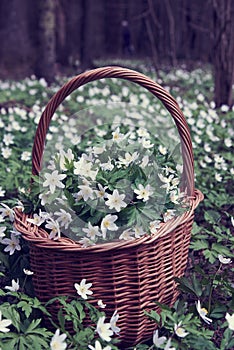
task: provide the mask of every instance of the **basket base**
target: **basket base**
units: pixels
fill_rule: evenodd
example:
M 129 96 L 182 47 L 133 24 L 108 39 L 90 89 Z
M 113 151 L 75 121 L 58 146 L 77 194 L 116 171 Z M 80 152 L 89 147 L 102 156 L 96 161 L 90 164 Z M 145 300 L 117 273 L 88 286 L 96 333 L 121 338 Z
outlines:
M 187 263 L 188 249 L 190 241 L 190 235 L 193 219 L 193 214 L 188 221 L 178 226 L 174 231 L 159 238 L 151 243 L 132 247 L 128 249 L 86 254 L 75 251 L 60 251 L 56 249 L 49 249 L 38 247 L 34 244 L 30 244 L 30 252 L 31 268 L 34 272 L 33 279 L 35 294 L 44 303 L 57 296 L 77 296 L 73 283 L 79 283 L 83 278 L 92 283 L 93 298 L 91 302 L 98 308 L 97 301 L 101 299 L 107 306 L 105 310 L 108 321 L 116 309 L 119 315 L 117 326 L 121 329 L 119 338 L 123 346 L 133 346 L 142 341 L 151 338 L 156 327 L 144 314 L 144 310 L 153 310 L 160 311 L 154 301 L 171 306 L 176 302 L 179 293 L 176 287 L 174 277 L 182 277 Z M 59 309 L 57 305 L 51 305 L 48 309 L 55 320 Z M 46 321 L 48 327 L 50 322 Z

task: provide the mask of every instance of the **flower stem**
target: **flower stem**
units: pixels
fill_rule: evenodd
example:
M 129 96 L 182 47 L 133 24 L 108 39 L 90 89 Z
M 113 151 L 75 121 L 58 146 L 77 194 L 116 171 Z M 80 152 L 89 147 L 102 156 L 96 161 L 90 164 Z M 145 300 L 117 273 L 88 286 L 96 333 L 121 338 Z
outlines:
M 222 263 L 221 263 L 218 269 L 215 274 L 213 279 L 212 282 L 209 294 L 208 305 L 208 314 L 210 313 L 211 305 L 212 295 L 214 287 L 214 282 L 216 279 L 217 274 L 218 274 L 221 269 L 222 265 Z

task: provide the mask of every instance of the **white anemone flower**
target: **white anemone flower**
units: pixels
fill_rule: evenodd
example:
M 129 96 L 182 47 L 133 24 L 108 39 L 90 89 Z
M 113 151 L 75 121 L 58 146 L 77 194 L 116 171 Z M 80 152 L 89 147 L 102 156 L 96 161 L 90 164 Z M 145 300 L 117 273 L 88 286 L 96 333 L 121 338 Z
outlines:
M 96 331 L 99 335 L 101 339 L 107 342 L 109 342 L 111 341 L 111 337 L 114 333 L 113 332 L 110 328 L 111 328 L 111 324 L 109 323 L 104 323 L 105 321 L 105 316 L 103 316 L 99 318 L 97 324 Z
M 12 232 L 10 240 L 9 238 L 5 238 L 1 240 L 1 243 L 8 246 L 4 249 L 5 252 L 9 252 L 10 255 L 13 255 L 15 251 L 16 250 L 20 251 L 21 249 L 20 243 L 18 238 Z
M 51 239 L 55 239 L 60 237 L 61 235 L 59 223 L 56 219 L 56 222 L 54 219 L 50 218 L 47 220 L 47 224 L 44 226 L 48 229 L 51 230 L 50 235 L 49 233 L 49 238 Z
M 229 313 L 226 313 L 225 319 L 227 320 L 229 329 L 232 330 L 234 330 L 234 312 L 231 316 Z
M 5 195 L 5 190 L 2 189 L 2 186 L 0 186 L 0 197 L 4 197 Z
M 136 152 L 135 152 L 132 154 L 128 152 L 126 152 L 124 156 L 124 158 L 120 156 L 119 159 L 119 163 L 120 165 L 129 166 L 129 164 L 134 162 L 138 158 L 139 154 Z
M 12 149 L 11 149 L 8 147 L 2 147 L 1 153 L 4 159 L 8 159 L 11 155 L 12 153 Z
M 102 154 L 105 150 L 105 146 L 101 146 L 99 147 L 93 147 L 92 149 L 92 153 L 96 154 L 94 155 Z
M 4 237 L 5 236 L 5 232 L 6 228 L 7 227 L 4 226 L 0 227 L 0 239 Z
M 142 227 L 136 226 L 134 229 L 135 238 L 139 238 L 144 235 L 145 235 L 145 232 Z
M 24 161 L 29 161 L 31 158 L 31 152 L 25 151 L 21 154 L 21 160 Z
M 118 335 L 120 331 L 120 329 L 119 326 L 118 328 L 116 324 L 118 320 L 119 316 L 119 313 L 118 315 L 117 310 L 115 310 L 115 311 L 111 318 L 110 322 L 111 328 L 114 333 Z
M 206 316 L 208 313 L 208 312 L 205 308 L 201 308 L 201 304 L 199 299 L 196 304 L 196 307 L 199 314 L 202 319 L 208 324 L 210 324 L 212 321 L 212 319 L 211 319 Z
M 159 152 L 163 155 L 166 155 L 168 151 L 167 148 L 161 145 L 160 144 L 158 148 Z
M 82 246 L 82 248 L 86 248 L 95 244 L 92 240 L 87 237 L 84 237 L 80 239 L 79 242 Z
M 133 230 L 132 232 L 131 229 L 127 229 L 123 231 L 119 237 L 120 240 L 134 240 L 134 237 L 131 235 L 135 235 L 134 234 Z
M 174 171 L 171 167 L 165 166 L 164 170 L 165 170 L 166 175 L 173 174 L 175 173 L 175 169 Z
M 147 155 L 142 158 L 142 163 L 141 161 L 140 167 L 144 169 L 148 164 L 149 162 L 149 156 Z
M 164 222 L 166 222 L 172 219 L 175 215 L 175 210 L 171 209 L 168 209 L 163 215 Z
M 154 144 L 152 144 L 151 145 L 150 140 L 148 140 L 144 138 L 141 140 L 141 145 L 142 143 L 143 148 L 148 149 L 152 148 L 153 146 L 154 148 Z
M 116 188 L 113 192 L 113 194 L 107 194 L 106 197 L 108 200 L 104 203 L 110 208 L 108 209 L 113 209 L 113 208 L 118 212 L 122 211 L 121 210 L 121 208 L 124 208 L 128 205 L 123 201 L 126 195 L 122 194 L 120 195 L 117 189 Z
M 97 303 L 100 308 L 105 308 L 106 307 L 106 303 L 105 305 L 102 300 L 98 300 L 98 302 Z
M 189 334 L 189 333 L 185 331 L 185 329 L 180 325 L 182 325 L 182 321 L 178 322 L 180 323 L 174 325 L 174 330 L 177 336 L 183 338 Z
M 161 221 L 159 220 L 155 220 L 151 222 L 150 223 L 150 232 L 153 234 L 155 234 L 160 227 Z
M 27 221 L 37 226 L 39 226 L 44 223 L 45 219 L 46 218 L 35 213 L 33 216 L 33 218 L 27 218 Z
M 174 175 L 172 174 L 167 177 L 163 176 L 162 174 L 158 174 L 158 176 L 161 182 L 165 183 L 159 187 L 164 188 L 166 188 L 166 190 L 168 193 L 171 187 L 171 183 L 174 177 Z
M 47 191 L 49 192 L 39 194 L 39 198 L 41 201 L 41 205 L 43 206 L 48 203 L 49 203 L 50 193 L 50 191 Z
M 106 238 L 106 234 L 107 230 L 114 231 L 118 230 L 118 226 L 114 223 L 118 218 L 118 217 L 119 216 L 115 215 L 108 214 L 102 219 L 101 226 L 102 235 L 104 239 Z
M 53 194 L 55 192 L 55 188 L 57 187 L 59 188 L 63 188 L 66 186 L 60 181 L 62 180 L 67 177 L 66 176 L 65 174 L 60 174 L 59 175 L 58 170 L 54 170 L 51 174 L 49 173 L 45 173 L 45 177 L 46 179 L 43 183 L 43 187 L 47 187 L 47 185 L 50 189 L 50 192 Z
M 34 272 L 27 269 L 23 269 L 24 274 L 28 276 L 35 274 L 34 273 Z
M 150 135 L 148 131 L 144 128 L 140 127 L 137 131 L 138 136 L 141 137 L 150 138 Z
M 98 190 L 94 190 L 95 194 L 96 194 L 97 198 L 105 198 L 106 196 L 106 194 L 105 190 L 109 187 L 107 186 L 103 187 L 101 184 L 97 184 L 98 188 Z
M 170 198 L 171 202 L 175 204 L 179 204 L 178 200 L 180 197 L 176 190 L 172 190 L 170 193 Z
M 2 319 L 2 313 L 0 310 L 0 332 L 5 333 L 9 332 L 11 330 L 8 328 L 7 327 L 12 324 L 12 321 L 9 319 Z
M 72 221 L 72 218 L 70 213 L 67 212 L 63 209 L 59 209 L 61 210 L 54 213 L 54 214 L 58 216 L 57 220 L 60 224 L 61 226 L 65 227 L 66 230 Z
M 2 208 L 0 208 L 0 210 L 1 216 L 5 217 L 9 217 L 10 221 L 13 222 L 14 220 L 14 210 L 10 208 L 10 207 L 3 203 L 0 204 L 4 207 Z
M 215 173 L 215 180 L 218 182 L 222 182 L 222 178 L 223 179 L 221 175 L 219 173 Z
M 231 217 L 231 221 L 233 228 L 234 226 L 234 217 Z
M 67 159 L 69 162 L 73 160 L 74 159 L 74 155 L 71 149 L 69 148 L 66 153 L 63 149 L 61 149 L 59 154 L 60 160 L 60 167 L 62 170 L 66 170 L 65 164 Z
M 156 347 L 160 347 L 167 339 L 165 336 L 159 337 L 159 335 L 158 330 L 155 330 L 153 334 L 153 343 Z
M 149 200 L 149 198 L 153 193 L 152 189 L 150 185 L 142 186 L 144 185 L 140 184 L 138 185 L 138 189 L 134 189 L 134 193 L 138 194 L 137 195 L 137 199 L 142 199 L 144 203 L 145 202 Z
M 57 329 L 51 340 L 50 345 L 50 349 L 53 350 L 65 350 L 67 347 L 67 343 L 66 345 L 65 340 L 67 336 L 66 334 L 60 334 L 60 330 L 58 329 Z
M 82 185 L 78 186 L 80 190 L 77 194 L 77 195 L 82 197 L 84 201 L 87 201 L 90 197 L 90 199 L 94 199 L 94 192 L 92 188 L 87 185 Z
M 88 228 L 83 228 L 82 231 L 86 233 L 89 238 L 93 240 L 96 236 L 100 236 L 102 235 L 99 231 L 99 226 L 93 226 L 89 221 L 88 223 Z
M 105 171 L 109 171 L 113 170 L 114 166 L 111 161 L 111 159 L 109 156 L 108 161 L 108 162 L 100 164 L 101 169 Z
M 94 293 L 89 289 L 92 287 L 92 283 L 86 283 L 86 279 L 82 279 L 80 283 L 81 284 L 75 283 L 74 286 L 77 292 L 83 299 L 87 300 L 88 296 L 88 295 L 92 295 Z
M 14 143 L 14 136 L 11 134 L 5 134 L 3 138 L 3 141 L 6 146 L 8 146 Z
M 92 166 L 93 166 L 92 162 L 89 162 L 86 158 L 85 160 L 85 155 L 82 155 L 82 156 L 78 162 L 74 162 L 74 174 L 77 175 L 78 175 L 91 178 L 93 180 L 95 180 L 98 170 L 92 170 Z
M 15 282 L 14 278 L 12 281 L 12 285 L 10 286 L 5 286 L 5 290 L 6 289 L 12 292 L 17 292 L 19 289 L 20 288 L 19 284 L 19 280 L 18 278 Z
M 232 262 L 231 258 L 226 258 L 222 255 L 220 254 L 219 253 L 218 258 L 220 262 L 220 263 L 224 264 L 228 264 Z
M 120 129 L 119 127 L 113 132 L 112 133 L 112 140 L 116 142 L 117 143 L 121 142 L 124 138 L 124 134 L 122 134 L 120 133 Z

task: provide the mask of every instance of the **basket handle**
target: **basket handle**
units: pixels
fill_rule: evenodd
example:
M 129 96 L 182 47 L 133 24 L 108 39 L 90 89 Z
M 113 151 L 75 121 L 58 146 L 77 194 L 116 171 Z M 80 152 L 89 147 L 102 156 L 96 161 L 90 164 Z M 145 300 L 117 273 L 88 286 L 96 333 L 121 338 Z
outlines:
M 88 71 L 85 72 L 75 77 L 66 83 L 51 99 L 48 103 L 42 115 L 37 128 L 34 140 L 32 155 L 32 175 L 39 175 L 41 168 L 43 154 L 46 136 L 47 131 L 52 117 L 57 108 L 67 96 L 79 87 L 87 83 L 104 78 L 118 78 L 128 80 L 141 86 L 148 90 L 162 102 L 173 118 L 177 127 L 181 142 L 183 165 L 183 172 L 182 177 L 184 186 L 183 190 L 186 190 L 188 196 L 194 196 L 194 163 L 191 138 L 189 129 L 186 120 L 175 99 L 162 87 L 151 79 L 140 73 L 126 68 L 118 67 L 112 66 L 114 67 L 103 67 Z

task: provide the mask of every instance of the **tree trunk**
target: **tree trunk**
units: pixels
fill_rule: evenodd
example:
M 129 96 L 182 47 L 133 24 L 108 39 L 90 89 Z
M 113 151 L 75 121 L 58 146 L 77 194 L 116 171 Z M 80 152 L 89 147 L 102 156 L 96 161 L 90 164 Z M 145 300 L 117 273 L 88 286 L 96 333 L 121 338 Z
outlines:
M 61 0 L 56 0 L 56 54 L 57 62 L 63 66 L 68 66 L 69 59 L 67 47 L 67 40 L 68 42 L 67 33 L 66 13 L 65 11 L 67 6 L 70 10 L 70 3 L 66 3 L 65 7 Z
M 176 55 L 176 49 L 175 34 L 176 30 L 175 25 L 175 17 L 173 13 L 172 6 L 170 0 L 165 0 L 164 2 L 166 9 L 166 13 L 168 18 L 169 28 L 168 27 L 169 35 L 170 49 L 169 53 L 170 61 L 173 67 L 174 66 L 175 66 L 177 62 Z
M 54 81 L 55 74 L 56 52 L 56 42 L 55 21 L 56 17 L 55 12 L 55 0 L 40 0 L 39 7 L 39 39 L 38 58 L 35 71 L 38 77 L 44 77 L 49 84 Z
M 213 7 L 213 14 L 214 36 L 214 47 L 213 64 L 214 68 L 215 88 L 215 99 L 216 107 L 219 107 L 224 104 L 231 107 L 233 104 L 232 88 L 234 81 L 234 62 L 233 58 L 234 48 L 234 23 L 233 19 L 234 13 L 234 2 L 231 0 L 223 0 L 221 1 L 215 0 L 212 1 Z
M 92 68 L 94 65 L 94 59 L 97 58 L 103 54 L 104 38 L 104 4 L 103 0 L 95 1 L 97 0 L 82 0 L 82 14 L 83 12 L 82 23 L 81 44 L 81 48 L 80 55 L 81 65 L 82 69 Z
M 121 56 L 123 50 L 122 46 L 123 40 L 123 31 L 122 22 L 126 20 L 126 7 L 128 4 L 122 0 L 117 1 L 115 0 L 109 0 L 105 2 L 105 8 L 106 16 L 105 20 L 106 42 L 106 51 L 108 56 L 113 56 L 117 57 Z
M 29 31 L 27 18 L 28 4 L 26 0 L 19 1 L 15 0 L 2 0 L 0 3 L 0 54 L 1 68 L 5 71 L 5 75 L 12 76 L 12 72 L 16 77 L 21 78 L 22 76 L 27 75 L 31 73 L 31 61 L 30 59 L 32 54 L 29 36 Z

